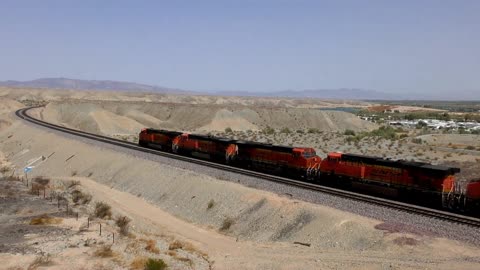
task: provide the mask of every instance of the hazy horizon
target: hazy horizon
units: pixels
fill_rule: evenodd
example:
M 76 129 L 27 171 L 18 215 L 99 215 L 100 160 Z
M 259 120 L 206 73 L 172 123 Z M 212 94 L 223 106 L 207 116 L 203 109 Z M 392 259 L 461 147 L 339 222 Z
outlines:
M 156 2 L 83 1 L 79 2 L 49 1 L 5 1 L 0 4 L 0 31 L 2 38 L 0 45 L 0 80 L 15 80 L 24 81 L 47 77 L 61 77 L 77 79 L 126 81 L 196 91 L 232 91 L 267 92 L 287 90 L 328 89 L 348 88 L 373 90 L 393 94 L 423 94 L 456 99 L 480 99 L 480 53 L 480 38 L 477 33 L 480 25 L 480 1 L 405 1 L 399 2 L 373 1 L 248 1 Z

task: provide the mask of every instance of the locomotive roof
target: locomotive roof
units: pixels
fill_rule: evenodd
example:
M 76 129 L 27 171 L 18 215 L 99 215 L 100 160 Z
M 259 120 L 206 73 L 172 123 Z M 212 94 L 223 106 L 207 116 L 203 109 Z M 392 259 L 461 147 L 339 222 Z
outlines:
M 177 136 L 182 134 L 182 132 L 174 131 L 172 131 L 160 129 L 147 128 L 147 130 L 146 128 L 147 133 L 157 133 L 171 135 Z
M 352 154 L 342 154 L 342 160 L 349 161 L 357 162 L 361 162 L 369 164 L 381 165 L 399 168 L 416 168 L 432 172 L 433 173 L 439 173 L 452 174 L 461 172 L 459 168 L 436 165 L 433 165 L 428 163 L 412 161 L 398 160 L 397 161 L 373 156 L 368 156 Z
M 193 134 L 189 134 L 188 137 L 192 139 L 196 139 L 208 141 L 213 141 L 227 143 L 233 143 L 236 141 L 228 138 L 216 137 L 208 135 Z
M 294 147 L 277 145 L 270 144 L 251 141 L 238 140 L 237 142 L 236 140 L 236 144 L 241 145 L 245 147 L 257 148 L 264 149 L 273 150 L 283 152 L 293 152 Z

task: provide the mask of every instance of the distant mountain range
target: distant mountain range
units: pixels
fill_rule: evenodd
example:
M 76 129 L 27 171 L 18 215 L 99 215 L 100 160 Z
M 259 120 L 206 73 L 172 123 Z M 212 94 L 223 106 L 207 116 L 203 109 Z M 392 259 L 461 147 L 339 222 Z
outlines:
M 368 100 L 378 99 L 379 100 L 389 100 L 402 99 L 402 97 L 397 95 L 381 92 L 373 90 L 357 89 L 314 89 L 310 90 L 289 90 L 270 92 L 248 92 L 242 91 L 226 92 L 228 91 L 214 92 L 218 95 L 231 96 L 246 96 L 269 97 L 280 97 L 303 98 L 339 99 Z
M 416 93 L 412 94 L 404 93 L 401 95 L 387 93 L 373 90 L 357 89 L 324 89 L 302 90 L 289 90 L 270 92 L 227 91 L 188 91 L 179 89 L 128 82 L 104 80 L 84 80 L 64 78 L 43 78 L 29 81 L 15 81 L 11 80 L 5 81 L 0 81 L 0 86 L 30 88 L 68 89 L 79 90 L 123 91 L 133 92 L 137 91 L 142 92 L 150 92 L 176 94 L 211 95 L 234 96 L 272 97 L 310 98 L 333 99 L 356 100 L 395 100 L 408 99 L 412 100 L 419 99 L 444 99 L 441 97 L 435 97 Z
M 185 91 L 178 89 L 155 86 L 130 82 L 103 80 L 85 80 L 62 78 L 43 78 L 29 81 L 15 81 L 11 80 L 5 81 L 0 81 L 0 86 L 14 87 L 37 88 L 62 89 L 85 90 L 119 91 L 133 91 L 150 92 L 173 93 L 188 93 L 191 91 Z

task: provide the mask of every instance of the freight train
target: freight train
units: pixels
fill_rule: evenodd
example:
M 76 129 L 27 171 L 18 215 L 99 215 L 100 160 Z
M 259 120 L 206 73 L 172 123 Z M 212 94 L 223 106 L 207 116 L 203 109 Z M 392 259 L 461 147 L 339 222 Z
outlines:
M 139 135 L 139 146 L 153 148 L 182 155 L 195 157 L 229 165 L 302 180 L 348 189 L 375 192 L 395 198 L 417 198 L 422 201 L 432 203 L 436 206 L 455 211 L 477 212 L 480 208 L 480 181 L 462 182 L 456 179 L 455 174 L 461 172 L 459 168 L 432 165 L 427 163 L 388 159 L 376 157 L 334 152 L 329 154 L 324 160 L 319 157 L 313 148 L 281 146 L 256 142 L 185 133 L 173 131 L 144 128 Z

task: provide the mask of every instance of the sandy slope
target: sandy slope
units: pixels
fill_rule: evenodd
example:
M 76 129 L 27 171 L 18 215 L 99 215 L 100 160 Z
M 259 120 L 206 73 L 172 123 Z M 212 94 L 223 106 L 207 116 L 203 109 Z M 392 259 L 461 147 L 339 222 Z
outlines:
M 30 160 L 43 156 L 51 156 L 36 166 L 31 176 L 40 175 L 68 179 L 75 173 L 90 191 L 135 219 L 136 226 L 167 232 L 179 238 L 197 243 L 215 261 L 213 269 L 383 269 L 387 268 L 408 269 L 451 269 L 456 266 L 465 269 L 478 269 L 478 248 L 453 241 L 424 235 L 389 233 L 375 229 L 377 221 L 330 208 L 297 201 L 229 182 L 221 181 L 198 173 L 161 164 L 64 138 L 17 122 L 0 132 L 0 150 L 19 171 Z M 236 218 L 231 228 L 223 232 L 218 230 L 230 215 Z M 312 243 L 310 248 L 293 245 L 294 240 Z M 213 198 L 216 204 L 209 210 L 207 206 Z M 414 244 L 405 244 L 398 240 L 407 239 Z
M 244 131 L 251 130 L 262 130 L 268 126 L 277 129 L 288 128 L 292 130 L 315 128 L 321 131 L 342 131 L 348 128 L 357 131 L 374 129 L 376 125 L 358 118 L 354 115 L 349 113 L 336 111 L 323 111 L 316 109 L 286 108 L 272 107 L 254 107 L 238 106 L 169 104 L 134 102 L 88 102 L 71 101 L 58 103 L 49 103 L 42 113 L 45 120 L 77 128 L 91 132 L 95 132 L 109 135 L 130 133 L 137 134 L 141 127 L 149 127 L 200 132 L 223 131 L 229 127 L 234 130 Z

